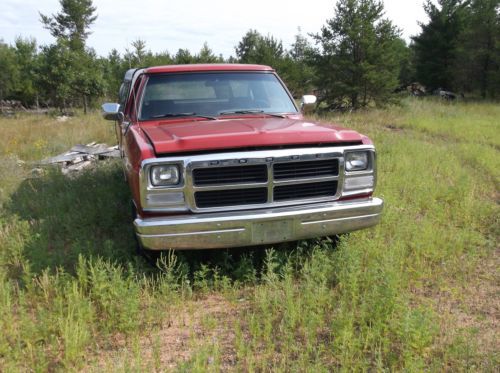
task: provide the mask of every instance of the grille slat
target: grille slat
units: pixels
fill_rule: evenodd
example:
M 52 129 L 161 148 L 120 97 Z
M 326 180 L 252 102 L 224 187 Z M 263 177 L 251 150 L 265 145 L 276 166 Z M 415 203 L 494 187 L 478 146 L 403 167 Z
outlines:
M 249 165 L 247 166 L 215 167 L 195 169 L 193 172 L 193 181 L 195 186 L 216 185 L 247 183 L 267 182 L 267 165 Z
M 264 205 L 269 203 L 268 196 L 270 192 L 269 188 L 273 188 L 272 193 L 275 202 L 297 201 L 316 198 L 326 198 L 335 197 L 338 185 L 338 180 L 325 180 L 324 178 L 339 176 L 339 159 L 335 158 L 323 159 L 302 161 L 280 162 L 272 164 L 272 175 L 276 181 L 286 181 L 285 185 L 277 185 L 271 186 L 268 179 L 268 164 L 248 164 L 195 168 L 192 172 L 193 187 L 205 187 L 226 186 L 231 189 L 205 190 L 194 192 L 194 200 L 196 207 L 201 209 L 210 208 L 224 208 L 229 209 L 233 206 L 256 205 Z M 256 184 L 261 182 L 265 185 L 252 188 L 242 185 L 238 189 L 237 184 Z M 308 179 L 306 183 L 304 179 Z
M 309 198 L 322 197 L 334 196 L 336 194 L 337 186 L 337 181 L 328 181 L 324 182 L 314 183 L 300 184 L 296 184 L 280 186 L 276 186 L 274 189 L 274 200 L 277 201 L 292 200 Z
M 255 188 L 235 189 L 219 191 L 209 191 L 195 192 L 195 197 L 196 203 L 199 208 L 232 206 L 255 204 L 262 204 L 267 202 L 267 187 L 262 188 Z
M 329 176 L 338 176 L 339 168 L 338 159 L 330 159 L 328 160 L 308 161 L 300 162 L 278 163 L 273 165 L 274 179 L 279 180 L 286 179 L 307 178 Z

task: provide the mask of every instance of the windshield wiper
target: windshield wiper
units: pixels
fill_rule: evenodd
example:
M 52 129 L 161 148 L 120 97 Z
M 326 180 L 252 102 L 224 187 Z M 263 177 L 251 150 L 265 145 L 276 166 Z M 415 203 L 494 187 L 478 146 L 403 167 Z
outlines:
M 168 113 L 151 116 L 151 118 L 166 118 L 185 117 L 195 117 L 207 119 L 212 120 L 216 120 L 217 118 L 210 116 L 197 114 L 193 112 L 189 112 L 191 113 Z
M 223 115 L 240 114 L 263 114 L 275 117 L 282 118 L 286 118 L 283 114 L 271 113 L 266 112 L 263 110 L 254 109 L 256 110 L 242 110 L 224 111 L 220 112 L 219 115 Z

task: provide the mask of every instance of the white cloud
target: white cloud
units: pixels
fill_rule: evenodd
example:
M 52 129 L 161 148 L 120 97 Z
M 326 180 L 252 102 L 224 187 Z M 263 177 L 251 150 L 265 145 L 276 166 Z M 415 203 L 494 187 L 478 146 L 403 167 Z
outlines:
M 234 53 L 234 47 L 245 33 L 250 29 L 256 29 L 263 34 L 270 34 L 279 39 L 288 47 L 292 42 L 299 26 L 304 34 L 318 32 L 327 19 L 332 18 L 334 14 L 335 0 L 315 0 L 310 3 L 296 0 L 255 0 L 245 3 L 232 0 L 214 0 L 208 1 L 186 0 L 181 1 L 151 0 L 124 0 L 118 1 L 94 0 L 94 4 L 97 8 L 98 18 L 92 29 L 88 42 L 100 55 L 106 55 L 113 47 L 122 52 L 135 39 L 140 38 L 145 40 L 149 49 L 155 52 L 167 50 L 173 54 L 180 48 L 186 48 L 196 53 L 206 41 L 215 53 L 221 53 L 227 57 Z M 34 36 L 40 44 L 52 43 L 52 38 L 39 22 L 39 12 L 46 14 L 56 13 L 60 8 L 58 0 L 26 0 L 21 2 L 13 0 L 3 0 L 3 9 L 0 15 L 0 38 L 7 42 L 13 42 L 16 36 Z M 417 20 L 425 20 L 425 14 L 422 8 L 422 0 L 385 0 L 386 15 L 403 30 L 403 34 L 407 39 L 418 32 Z

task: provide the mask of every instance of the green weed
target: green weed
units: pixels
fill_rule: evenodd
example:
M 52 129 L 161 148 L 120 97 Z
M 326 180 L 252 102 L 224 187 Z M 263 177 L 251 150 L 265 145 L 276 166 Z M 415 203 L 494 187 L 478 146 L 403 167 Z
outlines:
M 499 106 L 485 103 L 448 104 L 430 101 L 408 100 L 398 107 L 318 118 L 342 123 L 370 136 L 377 146 L 379 172 L 377 193 L 386 203 L 381 225 L 337 238 L 324 238 L 266 247 L 162 254 L 155 269 L 135 255 L 129 203 L 130 195 L 118 162 L 105 162 L 70 179 L 51 169 L 37 176 L 31 173 L 32 162 L 68 149 L 73 144 L 94 141 L 113 143 L 113 129 L 96 115 L 76 117 L 62 124 L 46 117 L 24 116 L 0 121 L 0 221 L 0 371 L 117 370 L 124 371 L 165 370 L 165 335 L 173 324 L 198 317 L 190 343 L 183 345 L 185 358 L 170 356 L 180 371 L 235 371 L 430 370 L 494 370 L 498 363 L 495 333 L 489 329 L 491 314 L 466 305 L 474 303 L 474 288 L 495 299 L 495 252 L 498 240 L 498 200 L 500 132 Z M 204 310 L 215 295 L 228 302 L 215 311 Z M 453 312 L 441 312 L 445 305 L 473 320 L 463 326 Z M 478 270 L 491 271 L 479 278 Z

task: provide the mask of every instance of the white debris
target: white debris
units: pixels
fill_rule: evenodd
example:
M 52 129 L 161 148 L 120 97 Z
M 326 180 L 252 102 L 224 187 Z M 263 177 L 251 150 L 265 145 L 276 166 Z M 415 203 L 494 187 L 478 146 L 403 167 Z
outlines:
M 106 144 L 100 144 L 93 142 L 86 145 L 78 144 L 72 147 L 69 151 L 50 158 L 45 159 L 40 162 L 40 165 L 47 165 L 56 164 L 60 165 L 63 174 L 67 174 L 80 171 L 91 166 L 99 160 L 110 158 L 120 158 L 120 152 L 117 146 L 109 146 Z
M 44 170 L 42 168 L 36 167 L 31 170 L 31 176 L 33 177 L 42 176 L 44 174 Z
M 56 121 L 59 122 L 65 122 L 69 120 L 71 118 L 65 115 L 63 115 L 61 116 L 56 117 Z

